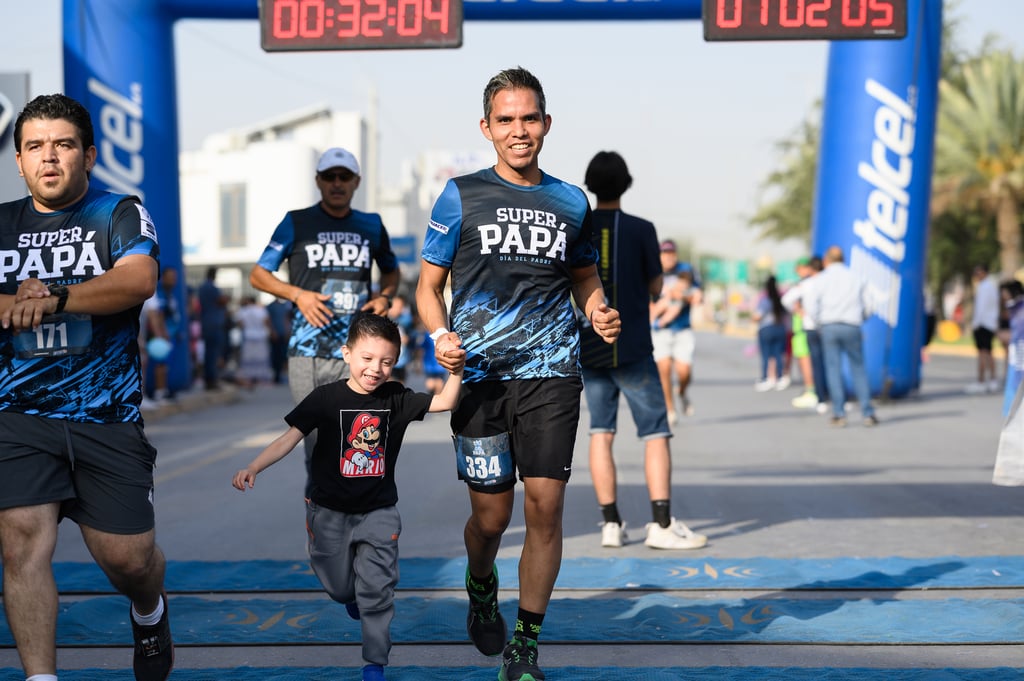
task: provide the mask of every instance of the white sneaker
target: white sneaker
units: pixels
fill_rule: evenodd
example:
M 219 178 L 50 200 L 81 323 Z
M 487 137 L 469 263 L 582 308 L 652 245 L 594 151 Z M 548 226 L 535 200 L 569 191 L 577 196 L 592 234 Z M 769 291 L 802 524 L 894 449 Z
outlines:
M 809 409 L 816 408 L 819 403 L 816 393 L 812 391 L 807 391 L 790 401 L 793 407 L 801 409 Z
M 791 378 L 788 376 L 782 376 L 778 381 L 775 386 L 776 391 L 783 391 L 787 389 L 791 384 Z
M 154 400 L 144 396 L 141 401 L 139 406 L 141 410 L 152 411 L 159 409 L 161 405 Z
M 830 409 L 828 403 L 824 402 L 819 402 L 815 408 L 817 413 L 821 415 L 828 413 Z
M 976 382 L 966 386 L 965 391 L 968 394 L 976 395 L 980 394 L 984 394 L 987 390 L 987 385 L 982 382 Z
M 1002 391 L 1003 387 L 1001 382 L 997 379 L 992 379 L 987 385 L 987 391 L 991 393 L 997 393 Z
M 601 543 L 602 547 L 613 548 L 620 548 L 627 540 L 627 536 L 625 530 L 625 521 L 620 524 L 612 522 L 600 523 L 602 539 Z
M 670 526 L 663 528 L 655 522 L 646 524 L 647 533 L 645 545 L 651 548 L 660 549 L 696 549 L 704 547 L 707 543 L 707 537 L 692 531 L 681 521 L 672 518 Z
M 772 379 L 766 379 L 755 383 L 754 387 L 755 391 L 760 392 L 766 392 L 775 389 L 775 381 Z

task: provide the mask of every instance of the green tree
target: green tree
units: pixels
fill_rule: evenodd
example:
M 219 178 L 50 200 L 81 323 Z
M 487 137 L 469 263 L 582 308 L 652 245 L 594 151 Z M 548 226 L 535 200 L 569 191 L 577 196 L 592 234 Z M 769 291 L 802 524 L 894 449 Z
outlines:
M 935 217 L 950 212 L 979 211 L 994 217 L 999 248 L 999 266 L 1005 276 L 1012 276 L 1021 266 L 1021 206 L 1024 199 L 1024 62 L 1016 60 L 1010 51 L 995 51 L 966 62 L 957 73 L 940 81 L 940 101 L 937 128 L 932 210 Z

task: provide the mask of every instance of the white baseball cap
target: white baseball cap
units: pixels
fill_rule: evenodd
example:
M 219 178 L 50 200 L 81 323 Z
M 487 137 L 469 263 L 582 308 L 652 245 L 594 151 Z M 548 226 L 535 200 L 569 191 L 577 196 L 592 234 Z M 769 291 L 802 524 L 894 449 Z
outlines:
M 322 154 L 318 162 L 316 169 L 317 173 L 323 172 L 332 168 L 339 167 L 346 168 L 358 176 L 360 173 L 359 165 L 354 155 L 350 152 L 342 148 L 335 147 L 329 149 Z

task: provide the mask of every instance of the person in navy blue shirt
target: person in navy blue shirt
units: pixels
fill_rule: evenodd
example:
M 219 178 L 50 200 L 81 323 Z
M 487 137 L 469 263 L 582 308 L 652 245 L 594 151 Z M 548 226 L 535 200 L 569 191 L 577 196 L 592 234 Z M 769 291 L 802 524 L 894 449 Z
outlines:
M 591 242 L 591 213 L 585 192 L 540 170 L 538 157 L 551 124 L 541 83 L 527 70 L 513 67 L 493 76 L 484 89 L 481 132 L 494 145 L 496 165 L 449 181 L 434 205 L 424 241 L 417 293 L 418 312 L 435 342 L 435 358 L 450 372 L 464 365 L 464 381 L 460 402 L 451 418 L 459 477 L 467 483 L 472 511 L 463 531 L 468 560 L 466 584 L 471 601 L 466 625 L 474 645 L 485 655 L 503 654 L 499 680 L 528 681 L 544 678 L 537 664 L 537 640 L 559 568 L 562 550 L 562 512 L 580 411 L 579 335 L 573 300 L 602 339 L 612 343 L 621 329 L 618 312 L 607 305 L 596 267 L 597 254 Z M 517 472 L 525 487 L 525 537 L 520 560 L 519 610 L 511 641 L 499 610 L 495 558 L 512 512 Z M 451 277 L 451 318 L 444 294 Z
M 35 681 L 56 681 L 56 636 L 58 596 L 51 565 L 60 520 L 66 517 L 77 523 L 87 548 L 114 588 L 130 599 L 130 619 L 135 642 L 133 669 L 138 681 L 165 681 L 173 665 L 173 646 L 163 585 L 165 557 L 155 542 L 153 497 L 156 451 L 144 434 L 140 409 L 142 390 L 139 339 L 141 306 L 157 290 L 159 248 L 154 223 L 137 197 L 110 193 L 91 186 L 89 176 L 98 156 L 89 112 L 76 100 L 57 94 L 34 98 L 17 117 L 14 132 L 17 164 L 30 196 L 0 205 L 0 251 L 4 265 L 0 282 L 0 517 L 4 607 L 26 676 Z
M 707 539 L 671 516 L 670 502 L 672 462 L 669 441 L 671 434 L 658 370 L 654 358 L 649 320 L 651 300 L 661 296 L 663 277 L 656 227 L 649 221 L 621 210 L 621 196 L 632 186 L 632 179 L 624 159 L 617 152 L 601 151 L 592 158 L 585 173 L 585 184 L 598 200 L 593 214 L 595 246 L 600 253 L 598 271 L 607 297 L 622 319 L 622 333 L 613 344 L 602 343 L 595 334 L 583 334 L 582 362 L 585 393 L 591 417 L 590 430 L 590 470 L 597 500 L 602 512 L 602 547 L 619 548 L 627 541 L 625 526 L 617 507 L 617 478 L 613 450 L 620 394 L 626 397 L 639 436 L 645 443 L 644 466 L 652 511 L 652 521 L 646 525 L 645 545 L 657 549 L 691 549 L 704 547 Z

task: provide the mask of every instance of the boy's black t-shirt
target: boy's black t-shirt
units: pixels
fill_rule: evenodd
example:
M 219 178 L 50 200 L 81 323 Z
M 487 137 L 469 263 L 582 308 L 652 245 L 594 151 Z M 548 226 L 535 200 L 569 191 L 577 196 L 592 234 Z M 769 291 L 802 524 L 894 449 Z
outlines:
M 407 427 L 411 421 L 424 419 L 433 396 L 411 390 L 396 382 L 388 382 L 369 395 L 355 392 L 342 380 L 316 388 L 285 417 L 286 422 L 308 435 L 316 429 L 317 439 L 310 467 L 312 502 L 343 513 L 363 513 L 396 504 L 398 498 L 395 477 L 395 465 Z

